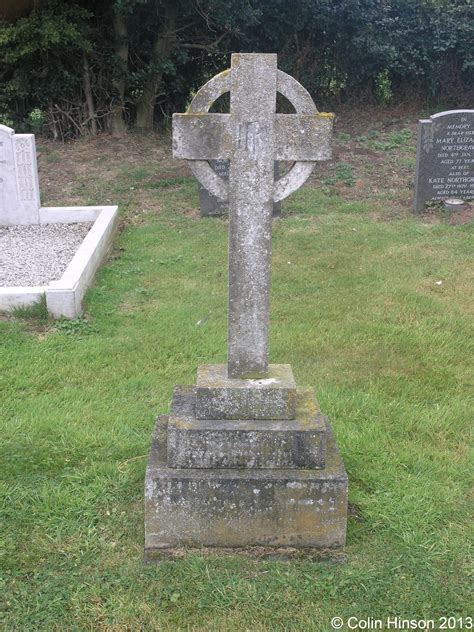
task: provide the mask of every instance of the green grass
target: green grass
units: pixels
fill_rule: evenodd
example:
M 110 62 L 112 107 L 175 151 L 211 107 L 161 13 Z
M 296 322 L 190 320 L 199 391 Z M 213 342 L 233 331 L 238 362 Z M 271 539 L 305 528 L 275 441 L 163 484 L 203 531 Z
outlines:
M 274 223 L 271 341 L 271 362 L 291 362 L 298 384 L 315 387 L 323 412 L 330 416 L 349 475 L 351 506 L 345 564 L 265 561 L 236 556 L 211 558 L 196 554 L 155 566 L 143 566 L 143 479 L 155 415 L 167 411 L 175 383 L 194 383 L 197 364 L 226 361 L 226 222 L 216 219 L 196 220 L 180 213 L 196 204 L 194 183 L 177 179 L 173 188 L 162 192 L 162 214 L 144 214 L 139 224 L 126 226 L 117 241 L 115 253 L 88 294 L 85 318 L 53 324 L 29 314 L 0 321 L 3 520 L 5 630 L 197 630 L 202 631 L 329 630 L 332 616 L 429 618 L 468 615 L 469 435 L 471 418 L 472 299 L 469 275 L 472 228 L 425 223 L 416 218 L 374 222 L 368 201 L 346 202 L 306 187 L 286 201 L 282 219 Z M 140 181 L 148 172 L 136 170 L 125 185 Z

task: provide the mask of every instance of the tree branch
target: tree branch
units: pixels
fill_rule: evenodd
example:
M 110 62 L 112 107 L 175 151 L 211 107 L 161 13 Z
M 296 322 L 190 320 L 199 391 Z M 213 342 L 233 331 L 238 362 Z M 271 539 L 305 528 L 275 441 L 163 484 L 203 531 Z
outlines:
M 203 50 L 208 50 L 208 51 L 213 49 L 216 48 L 219 43 L 219 42 L 229 33 L 225 32 L 220 36 L 215 40 L 215 41 L 208 44 L 195 44 L 187 43 L 181 44 L 182 49 L 183 48 L 187 48 L 191 49 L 191 48 Z

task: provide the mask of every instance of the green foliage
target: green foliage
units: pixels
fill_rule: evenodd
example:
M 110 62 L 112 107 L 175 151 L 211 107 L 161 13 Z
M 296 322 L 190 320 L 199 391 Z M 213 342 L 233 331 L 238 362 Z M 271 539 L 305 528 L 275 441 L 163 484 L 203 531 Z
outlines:
M 338 140 L 342 142 L 347 142 L 351 140 L 351 136 L 349 133 L 343 132 L 339 132 L 337 136 Z
M 33 111 L 48 109 L 54 99 L 72 97 L 81 85 L 80 61 L 82 52 L 91 49 L 92 43 L 88 35 L 88 21 L 93 15 L 74 2 L 66 4 L 60 0 L 52 0 L 11 24 L 4 22 L 0 25 L 0 108 L 9 108 L 12 120 L 21 119 Z M 33 117 L 33 124 L 39 121 L 38 117 Z
M 35 108 L 28 114 L 28 119 L 32 132 L 35 133 L 41 131 L 45 121 L 43 113 L 39 108 Z
M 85 87 L 88 80 L 100 128 L 109 129 L 109 115 L 118 103 L 127 123 L 132 125 L 150 90 L 153 94 L 155 118 L 166 120 L 173 111 L 182 111 L 197 88 L 211 76 L 229 65 L 229 51 L 277 52 L 279 56 L 279 67 L 298 78 L 311 92 L 319 105 L 328 109 L 351 97 L 374 98 L 384 106 L 408 94 L 445 102 L 448 108 L 468 105 L 474 82 L 474 23 L 467 0 L 393 0 L 389 2 L 342 0 L 269 0 L 265 2 L 249 2 L 245 0 L 203 0 L 198 3 L 185 0 L 106 0 L 94 3 L 87 0 L 45 0 L 15 22 L 0 24 L 0 121 L 36 131 L 43 128 L 64 138 L 81 135 L 90 129 L 90 112 L 85 111 Z M 62 129 L 54 129 L 55 111 L 62 115 Z M 44 122 L 30 116 L 37 109 L 41 110 Z M 85 77 L 84 54 L 87 59 L 89 77 Z
M 379 102 L 384 105 L 388 105 L 393 97 L 393 93 L 391 87 L 391 82 L 388 69 L 385 69 L 379 73 L 376 79 L 375 88 L 375 94 Z
M 340 162 L 336 164 L 333 175 L 328 178 L 324 179 L 323 183 L 332 185 L 338 182 L 342 182 L 348 186 L 353 186 L 355 182 L 352 164 Z
M 97 330 L 86 318 L 78 317 L 74 319 L 69 319 L 63 318 L 56 320 L 55 327 L 57 330 L 69 335 L 79 335 L 90 334 Z
M 0 103 L 0 123 L 9 127 L 13 127 L 14 126 L 14 122 L 12 118 L 10 118 L 10 113 L 8 107 L 8 105 L 4 103 Z
M 406 128 L 399 131 L 392 132 L 389 137 L 388 144 L 388 148 L 392 148 L 399 147 L 405 145 L 410 141 L 412 137 L 412 133 L 410 129 Z
M 380 134 L 377 130 L 372 130 L 366 135 L 357 136 L 356 141 L 367 147 L 378 150 L 389 151 L 404 146 L 410 146 L 410 142 L 412 138 L 412 131 L 407 128 L 390 133 L 386 141 L 377 140 Z

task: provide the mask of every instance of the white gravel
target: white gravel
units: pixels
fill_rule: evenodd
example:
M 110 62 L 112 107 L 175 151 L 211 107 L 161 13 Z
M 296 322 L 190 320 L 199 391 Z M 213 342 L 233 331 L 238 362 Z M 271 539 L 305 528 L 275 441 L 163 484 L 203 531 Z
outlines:
M 91 227 L 92 222 L 85 223 L 0 226 L 0 287 L 23 286 L 42 286 L 47 285 L 52 281 L 60 278 Z

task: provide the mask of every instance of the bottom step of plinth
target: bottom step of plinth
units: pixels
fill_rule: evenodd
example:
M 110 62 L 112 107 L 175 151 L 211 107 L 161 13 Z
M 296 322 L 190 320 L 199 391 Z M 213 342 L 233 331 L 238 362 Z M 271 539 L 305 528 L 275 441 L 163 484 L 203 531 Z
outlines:
M 166 440 L 168 416 L 158 417 L 145 478 L 145 559 L 152 559 L 158 551 L 169 548 L 186 547 L 237 547 L 254 546 L 310 548 L 328 548 L 344 546 L 346 533 L 348 479 L 333 436 L 328 427 L 326 467 L 322 469 L 199 469 L 169 468 L 166 464 Z

